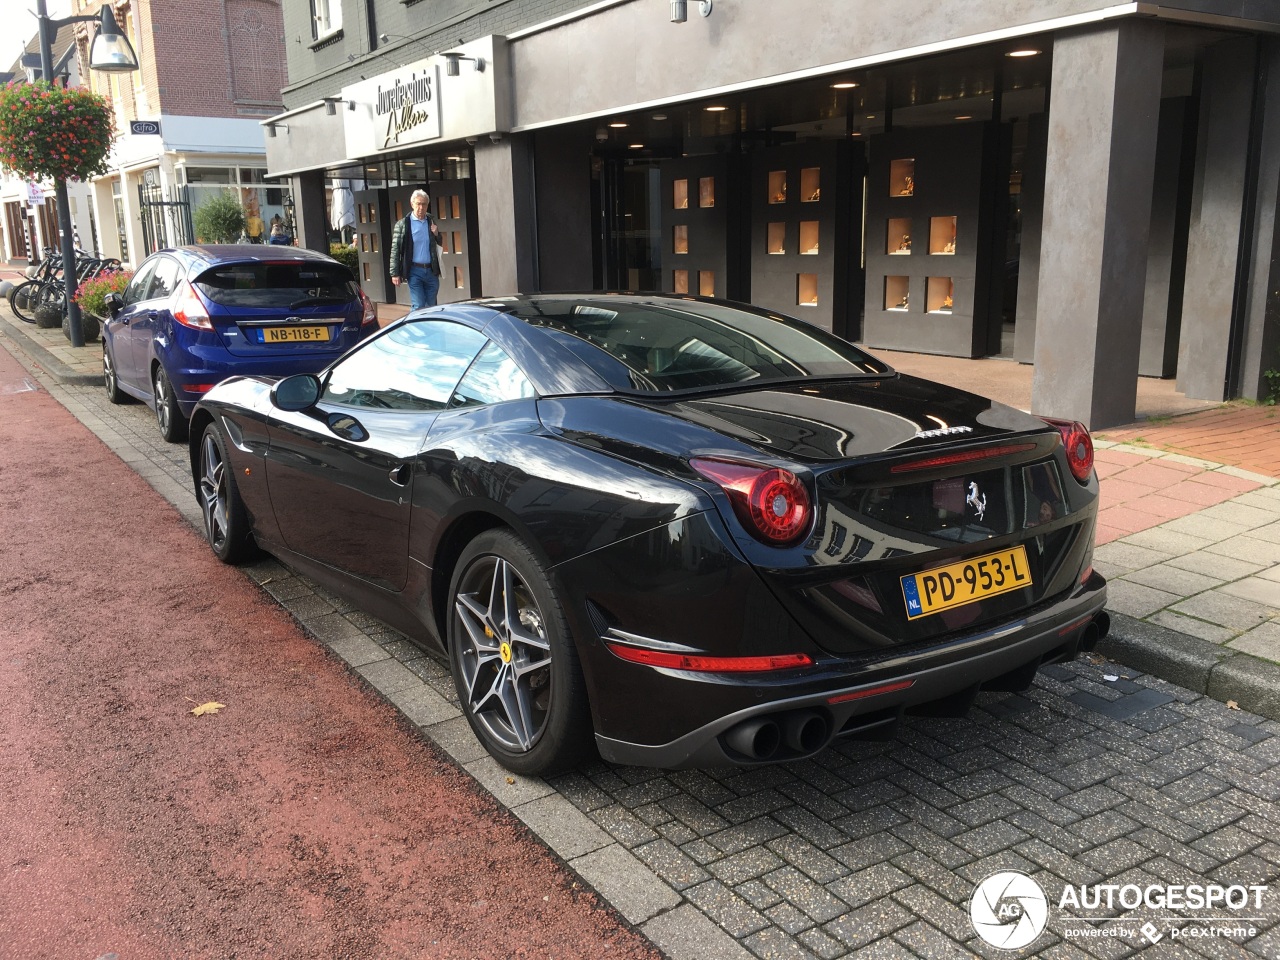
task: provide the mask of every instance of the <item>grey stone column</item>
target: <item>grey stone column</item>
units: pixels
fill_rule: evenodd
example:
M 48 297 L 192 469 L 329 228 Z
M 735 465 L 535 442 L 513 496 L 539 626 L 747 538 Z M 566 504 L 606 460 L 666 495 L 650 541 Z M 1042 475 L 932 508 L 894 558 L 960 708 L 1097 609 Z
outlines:
M 1149 21 L 1126 20 L 1113 25 L 1057 35 L 1054 46 L 1035 341 L 1032 407 L 1037 414 L 1080 420 L 1093 429 L 1134 420 L 1164 43 L 1163 25 Z
M 537 250 L 532 165 L 528 140 L 525 135 L 510 135 L 496 142 L 485 138 L 473 146 L 480 243 L 481 271 L 483 290 L 475 295 L 493 296 L 537 290 Z
M 1254 206 L 1254 226 L 1251 244 L 1251 267 L 1247 284 L 1241 357 L 1240 396 L 1250 399 L 1267 399 L 1273 389 L 1280 389 L 1280 383 L 1274 383 L 1265 376 L 1267 371 L 1280 371 L 1280 64 L 1280 40 L 1271 36 L 1260 47 L 1259 70 L 1267 79 L 1259 98 L 1257 184 Z
M 291 179 L 294 203 L 295 226 L 298 234 L 296 241 L 298 246 L 329 254 L 329 239 L 328 212 L 325 201 L 325 179 L 323 170 L 313 170 L 294 175 Z
M 1227 399 L 1233 315 L 1238 308 L 1236 287 L 1245 212 L 1256 49 L 1256 39 L 1244 37 L 1216 44 L 1206 51 L 1202 69 L 1199 130 L 1180 337 L 1177 387 L 1189 397 L 1212 400 Z M 1274 179 L 1275 166 L 1268 173 Z

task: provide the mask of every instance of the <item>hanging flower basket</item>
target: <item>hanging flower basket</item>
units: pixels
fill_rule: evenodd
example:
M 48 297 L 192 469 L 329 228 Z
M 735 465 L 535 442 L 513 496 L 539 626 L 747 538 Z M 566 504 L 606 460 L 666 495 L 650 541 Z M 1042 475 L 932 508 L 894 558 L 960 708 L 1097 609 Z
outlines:
M 42 82 L 32 84 L 12 83 L 0 89 L 0 164 L 29 179 L 85 180 L 107 172 L 107 157 L 115 138 L 112 110 L 106 98 L 83 89 L 65 89 Z

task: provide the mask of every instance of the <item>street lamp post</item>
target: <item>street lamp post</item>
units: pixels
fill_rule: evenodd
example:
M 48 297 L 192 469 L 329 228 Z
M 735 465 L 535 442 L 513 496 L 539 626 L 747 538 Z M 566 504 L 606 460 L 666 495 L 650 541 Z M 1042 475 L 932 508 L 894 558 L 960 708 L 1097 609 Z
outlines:
M 89 65 L 91 69 L 109 72 L 128 72 L 138 69 L 138 60 L 129 41 L 119 30 L 110 3 L 103 5 L 98 15 L 85 15 L 54 19 L 48 16 L 46 0 L 37 0 L 37 8 L 42 76 L 47 83 L 53 85 L 53 38 L 62 27 L 71 23 L 99 21 L 99 32 L 92 42 Z M 70 345 L 77 347 L 84 345 L 80 308 L 74 301 L 77 290 L 76 264 L 72 222 L 65 179 L 57 178 L 54 183 L 61 247 Z

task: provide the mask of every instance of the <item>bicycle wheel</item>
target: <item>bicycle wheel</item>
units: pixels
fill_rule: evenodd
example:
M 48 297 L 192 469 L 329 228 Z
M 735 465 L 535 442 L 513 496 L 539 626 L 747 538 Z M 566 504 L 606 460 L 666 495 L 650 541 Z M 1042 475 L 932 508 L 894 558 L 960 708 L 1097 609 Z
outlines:
M 65 313 L 66 303 L 66 289 L 64 283 L 59 279 L 47 281 L 43 284 L 37 297 L 37 302 L 47 304 L 55 307 L 61 312 Z
M 8 296 L 8 301 L 15 315 L 24 322 L 35 323 L 33 312 L 35 307 L 40 303 L 40 294 L 43 284 L 36 280 L 28 280 L 12 288 Z

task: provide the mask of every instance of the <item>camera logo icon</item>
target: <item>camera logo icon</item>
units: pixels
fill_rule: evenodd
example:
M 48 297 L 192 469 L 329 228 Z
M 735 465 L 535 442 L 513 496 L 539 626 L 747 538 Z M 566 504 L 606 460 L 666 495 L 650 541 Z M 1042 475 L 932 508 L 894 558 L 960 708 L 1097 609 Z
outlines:
M 970 901 L 969 911 L 971 923 L 976 933 L 987 943 L 995 947 L 1008 950 L 1020 949 L 1034 942 L 1044 931 L 1048 918 L 1048 900 L 1042 888 L 1034 879 L 1018 871 L 1000 871 L 989 876 L 978 884 Z

